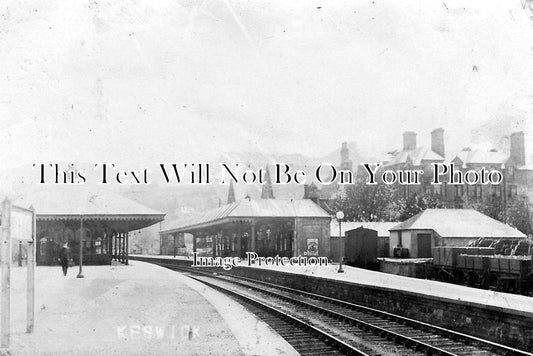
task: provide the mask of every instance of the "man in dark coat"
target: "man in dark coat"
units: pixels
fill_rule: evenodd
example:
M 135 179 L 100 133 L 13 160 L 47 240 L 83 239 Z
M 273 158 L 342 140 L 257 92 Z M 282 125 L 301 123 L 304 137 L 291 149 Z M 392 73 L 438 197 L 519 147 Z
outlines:
M 64 275 L 66 277 L 69 264 L 70 256 L 70 250 L 67 243 L 66 242 L 60 250 L 59 255 L 59 261 L 62 267 L 62 270 Z

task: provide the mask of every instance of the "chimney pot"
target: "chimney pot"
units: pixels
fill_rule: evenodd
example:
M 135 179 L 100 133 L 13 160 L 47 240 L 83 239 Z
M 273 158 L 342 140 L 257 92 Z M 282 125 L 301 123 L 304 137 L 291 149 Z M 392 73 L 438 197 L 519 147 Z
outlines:
M 519 131 L 521 132 L 516 132 L 511 134 L 510 139 L 510 153 L 512 161 L 518 166 L 525 165 L 525 152 L 524 131 Z
M 340 153 L 341 164 L 340 165 L 341 169 L 346 170 L 352 170 L 352 162 L 349 157 L 349 150 L 347 142 L 343 142 L 342 145 Z
M 408 131 L 403 133 L 403 149 L 404 151 L 417 149 L 416 148 L 416 132 L 412 131 Z
M 444 134 L 444 129 L 440 128 L 437 128 L 431 132 L 431 150 L 438 154 L 444 158 L 445 156 Z

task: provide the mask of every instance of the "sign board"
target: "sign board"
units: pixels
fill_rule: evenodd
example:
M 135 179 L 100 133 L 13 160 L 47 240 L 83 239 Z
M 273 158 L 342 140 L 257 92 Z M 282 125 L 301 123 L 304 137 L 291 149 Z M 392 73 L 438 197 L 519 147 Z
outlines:
M 310 256 L 318 256 L 318 252 L 319 240 L 315 238 L 311 239 L 307 239 L 307 255 Z
M 33 212 L 30 210 L 18 207 L 13 205 L 11 212 L 11 239 L 16 241 L 29 242 L 33 241 L 33 233 L 32 229 L 33 223 Z
M 8 199 L 5 199 L 2 204 L 1 211 L 0 242 L 0 248 L 1 256 L 0 260 L 1 270 L 0 309 L 0 348 L 8 348 L 10 343 L 10 331 L 11 297 L 10 289 L 12 254 L 12 240 L 16 240 L 27 243 L 28 247 L 27 262 L 27 294 L 26 298 L 27 304 L 27 320 L 26 331 L 31 334 L 34 329 L 35 293 L 35 245 L 34 240 L 36 232 L 35 215 L 34 211 L 18 207 L 12 205 Z

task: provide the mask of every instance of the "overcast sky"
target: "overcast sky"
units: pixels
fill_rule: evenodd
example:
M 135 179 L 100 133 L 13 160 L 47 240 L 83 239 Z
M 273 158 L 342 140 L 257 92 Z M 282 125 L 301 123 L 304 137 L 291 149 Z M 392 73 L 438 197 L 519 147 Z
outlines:
M 2 5 L 0 20 L 0 160 L 2 168 L 40 162 L 122 162 L 136 166 L 168 161 L 187 161 L 215 157 L 226 151 L 251 151 L 300 153 L 310 155 L 323 155 L 338 147 L 343 140 L 356 141 L 363 152 L 401 147 L 401 132 L 408 130 L 418 131 L 420 144 L 428 143 L 431 129 L 444 127 L 447 147 L 462 147 L 485 137 L 471 137 L 470 132 L 487 122 L 496 135 L 526 129 L 530 153 L 533 141 L 533 22 L 518 0 L 482 1 L 259 1 L 145 1 L 141 0 L 21 2 L 17 0 Z

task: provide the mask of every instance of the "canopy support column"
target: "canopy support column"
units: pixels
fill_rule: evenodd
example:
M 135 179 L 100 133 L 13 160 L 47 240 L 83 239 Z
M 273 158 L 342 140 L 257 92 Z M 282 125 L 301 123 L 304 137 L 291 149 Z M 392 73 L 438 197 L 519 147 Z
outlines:
M 108 243 L 107 249 L 107 253 L 108 253 L 110 257 L 110 262 L 112 259 L 112 250 L 113 242 L 112 240 L 113 236 L 112 232 L 110 235 L 107 231 L 106 233 L 107 237 L 107 245 Z
M 125 236 L 126 241 L 125 252 L 125 264 L 128 265 L 129 263 L 129 232 L 127 232 Z
M 298 243 L 297 238 L 298 240 L 297 231 L 297 219 L 295 218 L 294 220 L 292 242 L 292 256 L 298 256 Z M 342 241 L 339 241 L 339 243 L 342 243 Z M 340 239 L 342 238 L 340 237 L 339 237 Z
M 83 215 L 80 215 L 80 236 L 79 255 L 79 270 L 78 274 L 76 278 L 84 278 L 82 271 L 83 263 L 83 252 L 84 234 L 83 219 Z
M 125 247 L 125 236 L 123 232 L 121 234 L 121 252 L 120 261 L 123 265 L 125 262 L 125 255 L 124 251 Z
M 256 229 L 255 222 L 255 218 L 252 222 L 251 227 L 251 247 L 250 245 L 251 252 L 256 252 L 256 234 L 255 227 Z
M 30 209 L 32 212 L 32 241 L 29 243 L 27 253 L 27 314 L 26 333 L 33 333 L 34 329 L 35 313 L 35 277 L 36 255 L 36 219 L 35 210 L 32 205 Z
M 176 234 L 172 234 L 173 240 L 173 256 L 175 259 L 176 255 Z
M 241 250 L 242 248 L 241 238 L 242 239 L 241 223 L 238 223 L 237 235 L 236 238 L 235 245 L 236 255 L 237 257 L 241 257 L 243 254 Z

